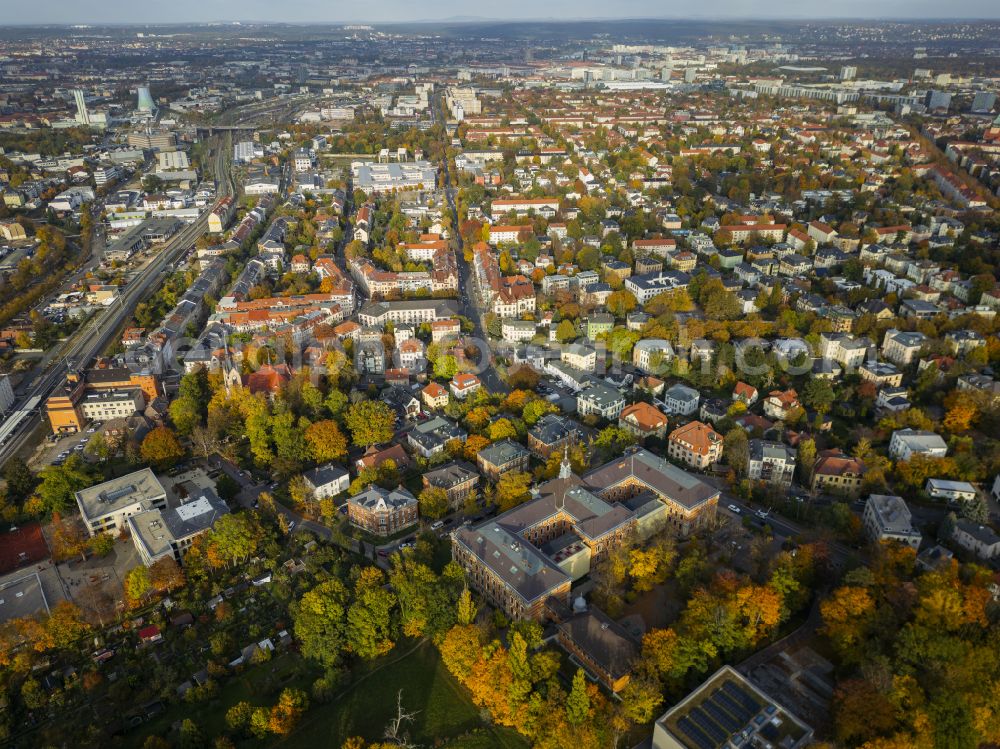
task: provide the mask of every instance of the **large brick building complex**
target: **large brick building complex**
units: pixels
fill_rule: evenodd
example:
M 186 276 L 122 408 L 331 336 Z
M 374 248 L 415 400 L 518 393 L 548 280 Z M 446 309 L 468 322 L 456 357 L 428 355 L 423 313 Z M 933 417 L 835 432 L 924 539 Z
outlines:
M 633 537 L 641 537 L 664 527 L 685 535 L 713 516 L 720 492 L 704 482 L 644 450 L 637 450 L 582 477 L 574 476 L 565 460 L 558 477 L 536 487 L 533 499 L 497 517 L 472 526 L 459 528 L 452 533 L 453 558 L 465 568 L 470 582 L 492 604 L 514 619 L 545 618 L 548 604 L 568 605 L 572 583 L 589 573 L 592 561 Z

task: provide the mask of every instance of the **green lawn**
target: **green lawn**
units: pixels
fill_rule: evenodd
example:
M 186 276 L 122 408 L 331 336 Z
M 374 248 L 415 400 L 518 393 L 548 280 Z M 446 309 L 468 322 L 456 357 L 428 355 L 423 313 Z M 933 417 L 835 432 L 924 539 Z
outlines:
M 410 729 L 411 739 L 425 746 L 442 746 L 448 749 L 526 749 L 527 745 L 515 732 L 482 724 L 478 710 L 442 665 L 438 652 L 431 643 L 424 643 L 399 660 L 404 644 L 400 643 L 397 652 L 387 658 L 381 668 L 376 667 L 329 704 L 316 706 L 308 712 L 299 728 L 280 745 L 294 749 L 338 748 L 349 736 L 361 736 L 368 740 L 379 740 L 390 718 L 395 716 L 397 694 L 401 689 L 404 710 L 417 712 Z
M 414 647 L 414 641 L 402 641 L 389 656 L 354 672 L 355 681 L 327 704 L 312 704 L 295 732 L 283 740 L 239 739 L 236 745 L 248 748 L 280 746 L 290 749 L 339 748 L 348 737 L 361 736 L 368 740 L 381 740 L 386 724 L 395 714 L 397 692 L 402 689 L 404 710 L 417 713 L 409 731 L 411 738 L 419 744 L 447 749 L 527 749 L 528 744 L 513 730 L 483 724 L 477 709 L 441 663 L 437 649 L 429 641 Z M 226 732 L 225 711 L 242 699 L 257 705 L 271 706 L 284 686 L 293 686 L 307 691 L 318 672 L 296 654 L 284 653 L 269 662 L 251 667 L 237 677 L 225 681 L 218 697 L 207 703 L 171 705 L 161 716 L 125 734 L 124 746 L 138 749 L 149 734 L 168 736 L 174 723 L 189 717 L 197 723 L 205 736 L 211 738 Z

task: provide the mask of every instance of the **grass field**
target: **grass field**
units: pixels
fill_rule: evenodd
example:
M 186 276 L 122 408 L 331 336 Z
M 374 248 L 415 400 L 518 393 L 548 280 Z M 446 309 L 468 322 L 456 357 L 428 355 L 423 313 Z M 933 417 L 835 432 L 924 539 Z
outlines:
M 515 731 L 484 724 L 477 709 L 441 663 L 437 649 L 429 642 L 404 641 L 387 657 L 355 672 L 354 681 L 327 704 L 312 704 L 296 730 L 284 739 L 240 739 L 236 745 L 250 749 L 278 746 L 288 749 L 339 749 L 347 738 L 358 735 L 368 740 L 381 740 L 386 725 L 395 714 L 397 694 L 401 689 L 404 709 L 416 715 L 408 730 L 411 739 L 423 746 L 444 749 L 527 749 L 527 744 Z M 172 725 L 185 718 L 192 718 L 210 739 L 226 731 L 225 712 L 242 699 L 256 705 L 271 706 L 284 686 L 297 687 L 307 692 L 318 672 L 294 653 L 284 653 L 269 662 L 255 666 L 226 683 L 216 699 L 206 703 L 171 705 L 162 715 L 126 734 L 124 745 L 138 749 L 149 734 L 168 736 Z
M 357 735 L 369 740 L 380 739 L 389 720 L 395 716 L 397 693 L 401 690 L 404 709 L 417 714 L 409 730 L 411 739 L 419 744 L 450 749 L 527 749 L 527 744 L 513 731 L 483 724 L 477 709 L 441 663 L 437 650 L 429 643 L 424 643 L 409 651 L 402 650 L 358 680 L 329 704 L 315 707 L 308 712 L 299 728 L 279 745 L 293 749 L 313 749 L 318 746 L 338 749 L 346 738 Z

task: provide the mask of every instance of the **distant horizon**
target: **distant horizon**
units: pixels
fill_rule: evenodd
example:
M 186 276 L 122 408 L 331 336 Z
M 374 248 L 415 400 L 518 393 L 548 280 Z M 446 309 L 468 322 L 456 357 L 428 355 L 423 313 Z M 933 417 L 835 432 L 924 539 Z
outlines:
M 561 18 L 549 17 L 520 17 L 505 19 L 485 17 L 456 16 L 391 20 L 349 19 L 343 20 L 287 20 L 265 19 L 204 20 L 64 21 L 59 22 L 33 21 L 0 23 L 0 28 L 24 28 L 37 27 L 60 28 L 103 27 L 165 27 L 192 26 L 237 27 L 241 25 L 264 25 L 310 27 L 357 25 L 384 26 L 431 24 L 436 23 L 467 24 L 501 24 L 524 23 L 555 24 L 602 22 L 666 21 L 708 23 L 761 23 L 772 22 L 795 23 L 860 22 L 874 23 L 883 22 L 912 24 L 927 23 L 964 23 L 974 21 L 1000 21 L 1000 13 L 995 16 L 910 17 L 873 16 L 869 17 L 853 16 L 809 16 L 791 17 L 786 14 L 778 16 L 730 16 L 724 19 L 714 17 L 689 15 L 684 17 L 663 15 L 587 16 Z
M 124 0 L 105 0 L 89 7 L 70 0 L 56 0 L 33 6 L 0 0 L 0 8 L 8 19 L 0 28 L 33 26 L 66 27 L 85 25 L 124 27 L 149 25 L 160 26 L 254 24 L 312 26 L 355 24 L 384 25 L 450 23 L 560 23 L 643 20 L 733 23 L 738 22 L 929 22 L 952 23 L 1000 20 L 1000 5 L 994 0 L 955 0 L 944 17 L 938 0 L 829 0 L 823 3 L 791 0 L 774 0 L 762 9 L 746 0 L 705 0 L 694 14 L 689 4 L 670 0 L 617 0 L 617 12 L 608 14 L 608 5 L 591 0 L 550 0 L 542 7 L 528 0 L 510 0 L 504 7 L 505 17 L 475 12 L 479 8 L 453 0 L 434 0 L 420 5 L 402 0 L 387 0 L 366 9 L 367 19 L 348 6 L 323 0 L 293 0 L 277 10 L 270 0 L 177 0 L 168 5 L 153 6 Z

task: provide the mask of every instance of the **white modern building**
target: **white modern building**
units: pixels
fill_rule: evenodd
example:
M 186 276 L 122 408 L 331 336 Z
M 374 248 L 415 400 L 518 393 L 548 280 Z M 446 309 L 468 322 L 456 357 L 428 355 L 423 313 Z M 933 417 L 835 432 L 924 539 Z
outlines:
M 81 517 L 91 536 L 104 532 L 119 532 L 126 526 L 127 520 L 130 516 L 156 509 L 161 510 L 166 508 L 167 497 L 165 489 L 149 467 L 90 487 L 76 492 L 75 497 L 81 513 Z
M 947 453 L 947 445 L 943 439 L 934 432 L 909 428 L 894 431 L 891 438 L 889 446 L 889 452 L 892 457 L 898 460 L 910 460 L 916 453 L 930 457 L 945 457 Z
M 922 539 L 921 535 L 912 525 L 912 516 L 904 500 L 897 496 L 872 494 L 866 502 L 863 517 L 863 523 L 867 534 L 872 541 L 897 541 L 915 549 L 919 547 Z

